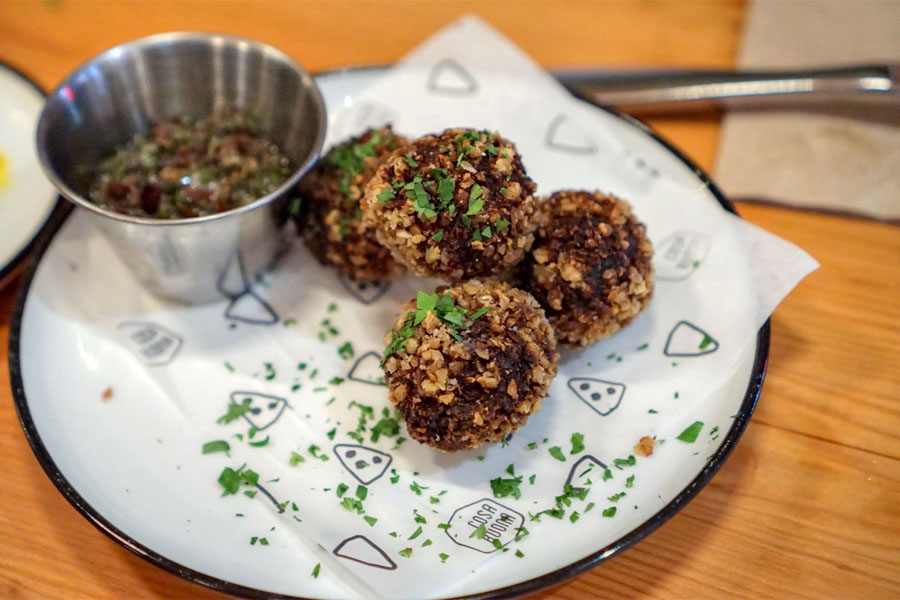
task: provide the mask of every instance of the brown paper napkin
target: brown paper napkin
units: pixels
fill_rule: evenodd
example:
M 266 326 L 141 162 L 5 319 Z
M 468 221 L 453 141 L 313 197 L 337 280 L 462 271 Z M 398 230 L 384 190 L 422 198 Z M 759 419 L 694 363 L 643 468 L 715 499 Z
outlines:
M 732 198 L 751 197 L 803 208 L 855 213 L 876 219 L 900 220 L 900 108 L 879 111 L 837 108 L 826 112 L 778 111 L 731 113 L 725 117 L 715 175 L 719 183 Z M 893 0 L 826 1 L 793 0 L 788 2 L 757 0 L 748 7 L 743 44 L 737 64 L 742 68 L 793 68 L 873 62 L 900 61 L 900 2 Z

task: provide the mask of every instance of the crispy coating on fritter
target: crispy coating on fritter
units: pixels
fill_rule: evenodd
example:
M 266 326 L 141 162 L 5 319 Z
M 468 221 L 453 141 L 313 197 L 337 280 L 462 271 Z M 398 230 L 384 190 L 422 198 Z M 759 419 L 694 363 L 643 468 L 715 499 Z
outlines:
M 555 193 L 540 203 L 539 225 L 534 246 L 520 269 L 522 287 L 532 293 L 544 308 L 560 342 L 584 346 L 611 335 L 631 322 L 647 305 L 652 295 L 654 278 L 651 261 L 652 247 L 645 233 L 645 226 L 633 216 L 629 203 L 614 196 L 593 192 L 567 190 Z
M 521 261 L 533 240 L 535 203 L 534 198 L 535 185 L 526 174 L 519 155 L 512 143 L 494 133 L 464 129 L 449 129 L 440 134 L 422 137 L 395 153 L 382 164 L 367 185 L 362 203 L 365 221 L 396 259 L 418 275 L 436 277 L 455 282 L 475 277 L 493 276 Z
M 322 264 L 329 265 L 357 282 L 368 282 L 390 280 L 403 274 L 405 270 L 378 241 L 374 232 L 363 223 L 360 202 L 365 184 L 372 176 L 378 167 L 393 151 L 406 145 L 406 139 L 393 134 L 390 125 L 380 129 L 366 131 L 363 135 L 353 138 L 332 148 L 299 183 L 298 192 L 304 203 L 304 212 L 299 223 L 301 234 L 307 246 Z
M 423 310 L 423 296 L 405 303 L 391 333 L 383 367 L 391 401 L 404 416 L 410 436 L 417 441 L 447 452 L 474 448 L 488 441 L 497 442 L 524 425 L 530 415 L 538 411 L 556 373 L 558 358 L 554 334 L 541 308 L 531 295 L 505 283 L 471 280 L 457 286 L 437 290 L 439 300 L 435 309 Z

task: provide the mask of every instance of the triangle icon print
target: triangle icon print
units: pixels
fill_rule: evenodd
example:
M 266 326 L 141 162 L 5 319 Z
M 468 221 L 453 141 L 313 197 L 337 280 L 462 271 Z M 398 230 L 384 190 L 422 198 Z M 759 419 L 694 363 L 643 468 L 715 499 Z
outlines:
M 700 328 L 686 321 L 680 321 L 669 334 L 664 351 L 664 355 L 672 357 L 685 357 L 705 355 L 716 351 L 719 346 L 718 342 Z
M 390 288 L 390 282 L 372 282 L 362 283 L 353 281 L 345 276 L 341 275 L 340 280 L 345 289 L 358 300 L 364 304 L 368 305 L 373 303 L 382 297 Z
M 625 384 L 587 377 L 576 377 L 569 380 L 568 386 L 578 398 L 602 416 L 607 416 L 619 407 L 626 389 Z
M 225 317 L 230 320 L 259 325 L 272 325 L 278 322 L 279 318 L 271 306 L 259 297 L 253 291 L 248 291 L 232 300 L 225 313 Z
M 338 444 L 334 446 L 335 454 L 344 468 L 362 485 L 368 485 L 382 477 L 392 461 L 391 455 L 372 448 L 351 444 Z
M 381 355 L 373 351 L 369 351 L 361 356 L 352 367 L 347 377 L 349 380 L 367 384 L 384 386 L 384 373 L 381 368 Z
M 558 114 L 549 124 L 545 137 L 545 145 L 551 149 L 568 153 L 586 155 L 596 153 L 598 149 L 593 140 L 564 114 Z
M 393 570 L 397 568 L 397 564 L 379 547 L 373 542 L 363 535 L 356 535 L 341 541 L 333 551 L 333 555 L 374 567 L 389 570 Z
M 434 93 L 453 96 L 462 96 L 474 94 L 478 91 L 478 84 L 471 74 L 457 62 L 451 59 L 445 58 L 436 63 L 428 76 L 427 89 Z

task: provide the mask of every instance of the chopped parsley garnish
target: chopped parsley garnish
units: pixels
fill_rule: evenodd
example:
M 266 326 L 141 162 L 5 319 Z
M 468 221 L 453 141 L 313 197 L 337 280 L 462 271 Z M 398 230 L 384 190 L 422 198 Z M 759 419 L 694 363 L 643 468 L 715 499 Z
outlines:
M 439 242 L 443 239 L 443 235 L 444 235 L 443 231 L 439 231 L 432 235 L 431 239 L 435 242 Z
M 292 451 L 290 457 L 289 462 L 290 466 L 295 466 L 300 463 L 306 460 L 301 455 L 296 452 Z
M 235 470 L 229 467 L 225 467 L 219 477 L 218 482 L 224 489 L 222 496 L 231 495 L 236 494 L 239 490 L 240 484 L 243 483 L 253 486 L 257 484 L 259 476 L 255 471 L 248 469 L 244 470 L 246 465 L 242 465 L 239 469 Z
M 265 380 L 273 380 L 276 376 L 276 371 L 272 363 L 264 362 L 265 374 Z
M 626 495 L 626 492 L 620 492 L 608 497 L 609 502 L 616 502 L 620 499 Z
M 709 346 L 709 344 L 713 341 L 711 337 L 710 336 L 705 334 L 703 339 L 699 345 L 699 349 L 704 349 Z
M 425 518 L 420 514 L 419 514 L 417 509 L 413 509 L 414 519 L 415 522 L 418 523 L 427 524 L 427 522 Z
M 440 553 L 439 555 L 439 559 L 440 557 L 442 563 L 445 563 L 446 561 L 449 557 L 449 555 L 445 553 Z
M 390 147 L 392 140 L 391 136 L 383 140 L 380 133 L 376 131 L 372 133 L 368 141 L 362 143 L 356 138 L 335 147 L 325 157 L 326 163 L 337 169 L 338 173 L 338 188 L 349 200 L 350 186 L 356 176 L 360 175 L 365 167 L 365 158 L 376 156 L 375 147 L 380 143 L 384 142 Z
M 527 450 L 532 450 L 537 449 L 538 445 L 536 442 L 530 442 L 526 447 Z
M 422 495 L 422 490 L 428 489 L 428 487 L 424 486 L 420 486 L 417 482 L 413 481 L 413 483 L 409 486 L 412 491 L 416 493 L 416 495 Z
M 552 457 L 560 461 L 565 462 L 566 460 L 565 456 L 563 452 L 559 446 L 553 446 L 548 451 Z
M 404 548 L 398 552 L 399 555 L 408 558 L 410 558 L 412 553 L 412 548 Z
M 377 442 L 381 435 L 385 435 L 387 437 L 392 437 L 398 435 L 400 431 L 399 414 L 396 410 L 394 416 L 390 416 L 390 413 L 386 414 L 371 428 L 371 435 L 370 440 L 373 442 Z M 386 408 L 384 413 L 387 413 Z
M 648 412 L 648 414 L 658 414 L 658 411 L 654 409 L 649 409 Z
M 405 156 L 404 159 L 405 161 L 408 165 L 409 166 L 413 168 L 417 168 L 420 164 L 411 156 Z
M 585 447 L 583 442 L 584 438 L 584 435 L 576 432 L 572 434 L 571 438 L 572 448 L 569 454 L 577 454 L 583 451 Z
M 511 496 L 517 499 L 521 498 L 521 492 L 519 487 L 523 478 L 520 474 L 511 478 L 505 478 L 499 477 L 491 480 L 490 483 L 493 494 L 495 498 L 499 498 Z M 507 471 L 513 476 L 511 464 Z
M 463 309 L 455 305 L 450 294 L 446 292 L 442 297 L 435 293 L 429 294 L 421 291 L 417 293 L 416 310 L 408 313 L 407 318 L 398 331 L 393 331 L 391 340 L 385 349 L 383 362 L 389 357 L 405 348 L 406 343 L 415 333 L 415 329 L 426 317 L 430 311 L 446 326 L 450 329 L 450 335 L 458 340 L 462 339 L 458 332 L 469 328 L 472 322 L 486 313 L 489 307 L 483 307 L 466 316 Z
M 684 442 L 691 443 L 695 442 L 704 425 L 704 423 L 700 421 L 696 421 L 684 430 L 681 434 L 677 436 L 677 439 Z
M 338 349 L 338 353 L 341 358 L 346 360 L 354 357 L 355 353 L 351 342 L 347 341 Z
M 515 552 L 515 556 L 519 558 L 525 557 L 524 556 L 524 555 L 520 549 L 517 549 Z
M 626 480 L 625 487 L 630 489 L 633 485 L 634 480 L 635 476 L 631 474 Z
M 366 487 L 362 485 L 358 485 L 356 489 L 355 495 L 360 501 L 364 501 L 366 499 L 368 491 Z
M 580 517 L 579 513 L 575 510 L 570 516 L 569 518 L 570 522 L 575 523 Z
M 392 476 L 390 478 L 391 483 L 394 484 L 398 483 L 399 479 L 399 475 L 397 474 L 396 469 L 391 469 Z
M 585 507 L 584 513 L 588 512 L 594 508 L 595 507 L 595 503 L 591 502 Z
M 374 527 L 374 526 L 377 522 L 377 518 L 366 515 L 362 518 L 371 526 Z
M 634 466 L 636 463 L 636 459 L 634 455 L 629 455 L 628 459 L 624 459 L 618 458 L 614 459 L 614 466 L 620 469 L 624 466 Z
M 474 537 L 478 539 L 484 539 L 487 532 L 486 527 L 484 523 L 482 523 L 475 529 L 472 532 L 469 536 L 470 539 Z
M 251 410 L 251 405 L 250 407 L 251 399 L 249 398 L 245 398 L 240 405 L 233 402 L 229 404 L 226 414 L 221 417 L 217 420 L 217 423 L 222 424 L 226 424 L 230 423 L 244 415 Z
M 364 509 L 361 501 L 355 498 L 349 496 L 345 496 L 342 501 L 341 504 L 344 508 L 351 511 L 355 511 L 359 514 L 364 514 Z
M 647 343 L 645 343 L 637 347 L 637 351 L 638 349 L 640 351 L 645 349 L 648 348 L 649 344 Z
M 335 490 L 338 497 L 342 497 L 346 493 L 349 488 L 349 486 L 342 482 L 337 486 L 336 490 Z
M 483 188 L 477 183 L 472 185 L 470 191 L 466 216 L 473 216 L 479 213 L 482 209 L 484 204 L 483 193 Z
M 267 446 L 271 438 L 267 435 L 265 439 L 260 441 L 252 442 L 248 442 L 250 446 L 257 447 L 262 447 Z
M 234 372 L 235 370 L 231 364 L 227 361 L 225 361 L 224 364 L 226 368 L 227 369 L 231 372 Z
M 412 540 L 413 540 L 423 533 L 423 530 L 421 526 L 419 526 L 412 535 L 407 539 Z
M 536 478 L 536 474 L 532 474 L 529 478 L 529 483 L 532 485 L 534 485 Z
M 317 562 L 317 565 L 313 568 L 312 573 L 311 572 L 313 578 L 318 578 L 321 568 L 321 564 Z
M 602 516 L 605 517 L 613 517 L 616 513 L 617 509 L 614 505 L 602 511 Z
M 205 443 L 202 447 L 202 453 L 207 454 L 219 452 L 225 452 L 227 453 L 230 449 L 230 445 L 226 441 L 222 440 L 218 440 Z
M 509 227 L 510 223 L 507 219 L 498 219 L 494 224 L 495 231 L 499 233 Z

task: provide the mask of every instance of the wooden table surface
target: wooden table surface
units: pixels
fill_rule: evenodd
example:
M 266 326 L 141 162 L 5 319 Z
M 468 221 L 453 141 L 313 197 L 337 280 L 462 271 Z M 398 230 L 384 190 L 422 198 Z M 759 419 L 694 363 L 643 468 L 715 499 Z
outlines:
M 900 322 L 900 230 L 895 226 L 779 208 L 737 203 L 743 217 L 803 247 L 821 262 L 822 268 L 802 282 L 773 315 L 769 369 L 757 412 L 729 461 L 695 500 L 648 538 L 607 563 L 535 596 L 539 598 L 747 597 L 900 598 Z M 0 59 L 18 67 L 49 89 L 79 63 L 109 46 L 151 33 L 179 29 L 233 32 L 275 44 L 312 71 L 342 65 L 394 61 L 445 24 L 464 13 L 479 13 L 544 66 L 731 66 L 735 58 L 745 6 L 740 1 L 678 2 L 380 2 L 82 2 L 70 0 L 15 2 L 0 0 Z M 16 283 L 0 291 L 0 454 L 5 481 L 0 499 L 0 598 L 214 598 L 219 594 L 169 575 L 113 543 L 81 517 L 54 488 L 30 451 L 17 420 L 8 383 L 7 347 Z M 650 123 L 708 171 L 713 167 L 717 144 L 717 117 L 651 119 Z

